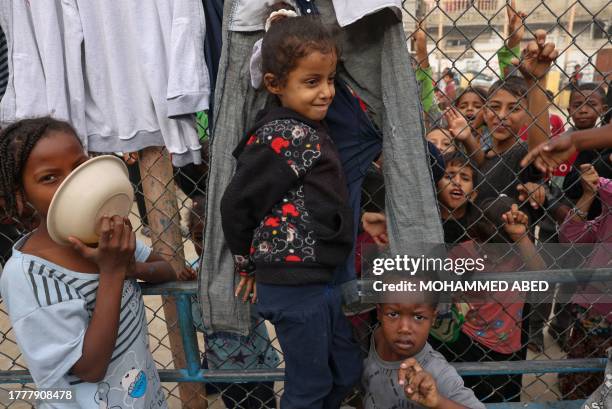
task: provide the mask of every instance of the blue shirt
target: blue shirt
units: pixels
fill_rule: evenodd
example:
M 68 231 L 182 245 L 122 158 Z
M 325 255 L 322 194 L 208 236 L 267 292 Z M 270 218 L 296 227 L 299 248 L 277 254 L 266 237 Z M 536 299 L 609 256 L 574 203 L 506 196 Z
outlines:
M 75 272 L 41 258 L 19 251 L 27 237 L 15 243 L 12 257 L 8 260 L 0 277 L 0 293 L 5 301 L 17 342 L 38 389 L 53 388 L 72 391 L 76 401 L 69 403 L 54 403 L 42 402 L 37 408 L 54 408 L 75 407 L 75 403 L 81 408 L 101 408 L 166 409 L 167 405 L 152 355 L 149 349 L 145 308 L 140 288 L 135 279 L 125 280 L 122 294 L 119 329 L 111 360 L 103 380 L 97 383 L 85 382 L 68 373 L 82 355 L 84 337 L 95 307 L 100 274 Z M 145 262 L 152 250 L 138 240 L 134 256 L 137 262 Z

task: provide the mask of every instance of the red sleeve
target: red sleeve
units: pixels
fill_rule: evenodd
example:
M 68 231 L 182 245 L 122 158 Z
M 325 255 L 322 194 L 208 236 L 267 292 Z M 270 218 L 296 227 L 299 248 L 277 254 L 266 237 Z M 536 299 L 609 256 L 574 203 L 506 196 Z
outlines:
M 556 136 L 564 132 L 565 132 L 564 122 L 561 118 L 561 117 L 555 114 L 551 114 L 550 116 L 551 134 L 552 136 Z

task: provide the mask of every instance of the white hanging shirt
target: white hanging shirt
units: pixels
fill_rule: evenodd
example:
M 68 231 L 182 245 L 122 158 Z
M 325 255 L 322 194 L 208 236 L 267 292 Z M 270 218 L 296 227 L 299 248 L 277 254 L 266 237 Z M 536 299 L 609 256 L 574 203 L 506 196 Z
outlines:
M 173 162 L 179 166 L 192 162 L 200 163 L 200 144 L 191 113 L 209 108 L 210 82 L 204 54 L 205 20 L 201 0 L 127 0 L 117 1 L 71 0 L 38 1 L 26 0 L 0 0 L 0 23 L 7 34 L 10 76 L 6 93 L 0 104 L 0 122 L 11 122 L 28 117 L 47 115 L 70 121 L 89 150 L 96 152 L 129 152 L 152 146 L 166 146 L 173 155 Z

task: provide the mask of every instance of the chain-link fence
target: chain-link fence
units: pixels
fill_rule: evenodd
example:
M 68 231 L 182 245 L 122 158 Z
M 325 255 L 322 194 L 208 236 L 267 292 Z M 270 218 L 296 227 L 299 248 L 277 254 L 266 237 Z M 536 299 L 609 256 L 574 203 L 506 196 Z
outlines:
M 612 179 L 612 150 L 585 151 L 560 166 L 552 179 L 518 163 L 532 145 L 570 130 L 592 128 L 609 119 L 612 17 L 609 0 L 569 1 L 520 0 L 507 3 L 501 0 L 407 0 L 403 2 L 405 31 L 420 89 L 428 140 L 434 145 L 431 160 L 447 245 L 526 242 L 538 249 L 540 269 L 528 264 L 526 270 L 541 270 L 529 276 L 551 281 L 552 290 L 534 299 L 513 303 L 489 303 L 487 313 L 462 300 L 442 306 L 429 342 L 460 370 L 466 383 L 482 401 L 573 401 L 585 399 L 602 381 L 604 351 L 611 345 L 609 292 L 609 252 L 592 247 L 560 259 L 577 243 L 612 243 L 611 219 L 612 187 L 604 179 Z M 205 331 L 197 306 L 196 283 L 146 287 L 144 291 L 150 348 L 160 372 L 169 406 L 275 408 L 282 389 L 283 356 L 272 325 L 254 316 L 252 332 L 246 337 Z M 198 124 L 203 147 L 204 165 L 173 169 L 165 152 L 151 148 L 126 159 L 137 197 L 130 217 L 138 238 L 172 262 L 174 269 L 197 268 L 202 241 L 207 172 L 207 116 L 199 114 Z M 5 309 L 0 299 L 0 393 L 33 388 Z M 512 62 L 542 28 L 559 53 L 546 76 L 527 82 L 519 78 L 529 75 L 524 65 L 516 69 Z M 386 158 L 379 158 L 370 168 L 363 185 L 362 212 L 384 213 L 385 193 L 381 162 Z M 363 304 L 345 309 L 359 343 L 366 355 L 378 320 L 375 306 Z M 3 220 L 1 225 L 2 265 L 10 254 L 11 245 L 36 225 L 34 221 Z M 576 277 L 608 284 L 586 302 L 574 300 Z M 357 242 L 358 260 L 362 248 L 378 238 L 361 229 Z M 29 407 L 24 400 L 0 400 L 0 407 Z M 359 408 L 359 391 L 345 404 Z M 505 328 L 503 335 L 493 329 L 495 325 Z M 510 267 L 520 275 L 522 265 Z M 513 229 L 508 225 L 523 226 L 525 231 Z M 494 333 L 494 342 L 486 331 Z

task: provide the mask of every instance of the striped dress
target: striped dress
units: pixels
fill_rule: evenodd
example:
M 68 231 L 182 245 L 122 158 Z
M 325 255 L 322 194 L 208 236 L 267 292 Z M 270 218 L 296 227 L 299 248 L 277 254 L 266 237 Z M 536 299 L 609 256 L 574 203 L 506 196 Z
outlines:
M 18 344 L 38 389 L 51 388 L 72 389 L 76 402 L 81 408 L 129 408 L 166 409 L 166 401 L 149 347 L 144 304 L 139 286 L 135 280 L 125 280 L 123 290 L 118 333 L 110 364 L 103 380 L 97 383 L 87 383 L 68 373 L 80 357 L 85 333 L 96 304 L 99 275 L 74 272 L 40 258 L 19 251 L 25 239 L 21 239 L 16 246 L 0 277 L 0 292 L 7 307 Z M 149 257 L 151 250 L 141 242 L 137 242 L 136 261 L 143 262 Z M 38 406 L 45 408 L 68 407 L 66 402 L 56 403 L 46 402 Z

